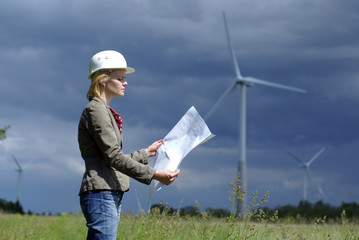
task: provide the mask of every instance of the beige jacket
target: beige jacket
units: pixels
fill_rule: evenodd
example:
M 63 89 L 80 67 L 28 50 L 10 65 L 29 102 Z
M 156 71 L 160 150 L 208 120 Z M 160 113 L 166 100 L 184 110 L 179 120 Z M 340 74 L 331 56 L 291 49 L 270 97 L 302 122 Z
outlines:
M 130 154 L 123 154 L 122 149 L 122 137 L 114 118 L 107 104 L 102 99 L 94 97 L 87 105 L 83 111 L 78 127 L 78 139 L 80 151 L 85 163 L 85 169 L 79 194 L 92 190 L 115 190 L 128 191 L 129 187 L 129 177 L 133 178 L 145 184 L 150 184 L 152 178 L 155 172 L 153 168 L 146 166 L 148 159 L 145 149 L 141 149 Z

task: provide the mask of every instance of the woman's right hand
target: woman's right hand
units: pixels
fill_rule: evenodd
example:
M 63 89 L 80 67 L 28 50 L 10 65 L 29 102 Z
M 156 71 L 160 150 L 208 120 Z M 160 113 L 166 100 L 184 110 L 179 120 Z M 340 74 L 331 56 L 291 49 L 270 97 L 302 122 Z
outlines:
M 155 156 L 157 153 L 158 148 L 164 143 L 164 140 L 159 140 L 155 142 L 146 149 L 147 156 L 150 157 Z
M 180 172 L 180 169 L 177 169 L 175 172 L 170 170 L 156 170 L 155 175 L 154 173 L 153 179 L 157 180 L 166 185 L 168 185 L 172 183 L 178 176 Z

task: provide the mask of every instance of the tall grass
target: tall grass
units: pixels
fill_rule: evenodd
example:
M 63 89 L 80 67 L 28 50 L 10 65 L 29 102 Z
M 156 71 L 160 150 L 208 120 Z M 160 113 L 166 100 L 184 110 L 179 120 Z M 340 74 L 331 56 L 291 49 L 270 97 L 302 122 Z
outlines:
M 177 214 L 169 215 L 164 211 L 155 210 L 148 214 L 142 213 L 138 215 L 128 214 L 123 214 L 118 228 L 118 239 L 164 239 L 168 240 L 177 239 L 255 239 L 348 239 L 359 239 L 359 227 L 358 222 L 350 221 L 343 215 L 341 221 L 334 224 L 326 223 L 325 219 L 319 219 L 315 220 L 311 223 L 299 224 L 288 223 L 286 219 L 265 218 L 261 222 L 240 218 L 211 218 L 202 212 L 200 216 L 192 217 L 181 217 Z M 77 215 L 47 216 L 13 215 L 0 215 L 0 240 L 21 240 L 26 239 L 32 240 L 50 239 L 48 240 L 66 239 L 70 240 L 85 239 L 87 230 L 85 224 L 84 217 L 81 214 Z
M 328 222 L 325 216 L 311 220 L 299 217 L 279 218 L 277 211 L 270 215 L 258 207 L 267 201 L 269 196 L 268 192 L 261 197 L 255 191 L 250 197 L 250 205 L 247 216 L 235 215 L 234 201 L 238 197 L 243 197 L 244 189 L 238 187 L 240 178 L 234 178 L 234 182 L 229 184 L 234 188 L 230 191 L 232 204 L 232 211 L 229 218 L 218 218 L 212 217 L 206 212 L 199 212 L 199 202 L 195 201 L 197 216 L 180 216 L 180 211 L 169 214 L 170 211 L 154 208 L 148 213 L 142 212 L 137 215 L 130 213 L 122 214 L 118 229 L 118 239 L 134 239 L 138 240 L 159 239 L 174 240 L 195 239 L 251 239 L 255 240 L 278 239 L 336 239 L 359 239 L 359 225 L 357 221 L 346 217 L 344 210 L 336 222 Z M 18 215 L 0 214 L 0 240 L 61 240 L 70 240 L 85 239 L 87 231 L 83 215 L 63 214 L 56 216 Z
M 40 239 L 48 240 L 55 239 L 53 240 L 62 239 L 86 239 L 86 227 L 84 217 L 80 215 L 64 214 L 57 216 L 40 216 L 36 215 L 4 214 L 0 214 L 0 240 L 22 240 L 33 239 L 42 240 Z

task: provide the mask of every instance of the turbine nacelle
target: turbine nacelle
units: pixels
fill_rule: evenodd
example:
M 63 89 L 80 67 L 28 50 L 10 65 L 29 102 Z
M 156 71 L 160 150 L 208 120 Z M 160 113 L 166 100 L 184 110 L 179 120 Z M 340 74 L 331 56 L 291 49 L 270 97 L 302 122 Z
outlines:
M 298 164 L 299 168 L 304 168 L 304 169 L 309 167 L 309 165 L 305 164 L 299 164 L 299 166 Z
M 250 83 L 248 82 L 243 79 L 241 79 L 237 78 L 236 80 L 236 84 L 248 86 L 246 87 L 252 87 L 256 84 Z

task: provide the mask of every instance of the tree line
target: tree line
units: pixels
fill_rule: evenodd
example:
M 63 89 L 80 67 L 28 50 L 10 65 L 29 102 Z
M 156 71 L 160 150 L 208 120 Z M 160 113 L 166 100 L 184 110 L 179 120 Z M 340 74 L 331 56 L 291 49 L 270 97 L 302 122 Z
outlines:
M 0 199 L 0 214 L 1 212 L 8 213 L 17 213 L 24 214 L 24 213 L 23 209 L 21 205 L 18 201 L 14 203 L 14 202 L 3 200 L 5 199 Z
M 334 220 L 340 219 L 343 215 L 343 211 L 344 212 L 346 219 L 359 219 L 359 206 L 356 202 L 350 203 L 342 203 L 341 206 L 336 207 L 326 203 L 319 201 L 313 204 L 307 201 L 300 201 L 297 206 L 290 205 L 290 204 L 273 208 L 263 207 L 257 209 L 262 209 L 266 216 L 270 217 L 276 215 L 280 218 L 291 218 L 295 219 L 299 218 L 302 220 L 309 220 L 313 219 L 324 218 Z M 230 217 L 231 213 L 228 209 L 220 208 L 208 208 L 204 211 L 200 211 L 198 207 L 192 206 L 188 206 L 183 208 L 177 209 L 167 206 L 160 204 L 155 204 L 151 206 L 151 210 L 158 209 L 161 213 L 165 211 L 167 214 L 171 214 L 178 213 L 182 216 L 199 216 L 205 212 L 207 216 L 219 218 L 225 218 Z
M 266 214 L 268 216 L 272 216 L 275 214 L 280 218 L 291 218 L 295 219 L 298 218 L 310 220 L 324 217 L 327 219 L 337 220 L 343 216 L 343 210 L 345 214 L 346 219 L 359 219 L 359 204 L 355 202 L 349 203 L 342 203 L 341 206 L 336 207 L 319 201 L 313 204 L 306 201 L 300 201 L 297 206 L 290 205 L 290 204 L 278 207 L 272 208 L 265 207 L 261 208 Z M 199 216 L 205 213 L 210 217 L 223 218 L 230 217 L 230 210 L 223 208 L 208 208 L 204 211 L 201 211 L 198 206 L 188 206 L 178 209 L 173 208 L 167 205 L 157 204 L 153 204 L 151 207 L 151 211 L 157 210 L 161 213 L 165 213 L 170 215 L 174 214 L 178 214 L 181 216 L 187 216 L 191 217 L 195 216 Z M 0 212 L 14 214 L 14 213 L 25 214 L 23 208 L 19 202 L 13 202 L 0 199 Z

